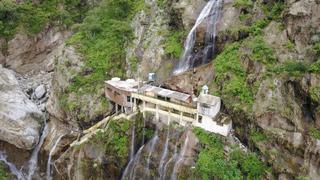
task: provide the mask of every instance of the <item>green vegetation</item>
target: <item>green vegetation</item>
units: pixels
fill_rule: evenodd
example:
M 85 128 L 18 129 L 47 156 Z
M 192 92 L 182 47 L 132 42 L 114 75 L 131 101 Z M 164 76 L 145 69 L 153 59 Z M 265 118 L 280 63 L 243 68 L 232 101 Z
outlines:
M 310 94 L 311 99 L 315 101 L 316 102 L 320 102 L 320 85 L 312 87 L 311 87 L 309 92 Z
M 311 127 L 309 130 L 310 135 L 315 138 L 320 140 L 320 130 L 316 129 L 315 127 Z
M 77 0 L 44 0 L 38 3 L 35 3 L 31 0 L 26 0 L 21 3 L 17 3 L 11 0 L 2 0 L 0 3 L 0 37 L 4 37 L 8 39 L 12 38 L 18 29 L 21 29 L 25 31 L 30 35 L 34 35 L 38 33 L 43 29 L 45 25 L 49 24 L 61 26 L 69 26 L 77 22 L 80 22 L 88 7 L 89 6 L 83 2 L 85 1 Z
M 167 4 L 167 0 L 157 0 L 157 4 L 160 8 L 164 9 L 165 8 Z
M 297 76 L 302 74 L 308 71 L 308 67 L 304 62 L 300 62 L 291 60 L 287 60 L 281 65 L 275 68 L 274 67 L 274 72 L 279 73 L 288 73 L 290 75 Z
M 0 180 L 8 180 L 9 178 L 9 176 L 4 167 L 3 163 L 1 161 L 0 163 Z
M 243 174 L 248 178 L 246 179 L 252 179 L 256 180 L 261 179 L 261 176 L 267 171 L 267 167 L 266 166 L 263 162 L 259 160 L 257 155 L 253 153 L 245 153 L 242 151 L 238 149 L 237 149 L 230 153 L 231 161 L 237 162 L 238 166 Z
M 256 130 L 251 130 L 249 136 L 250 140 L 254 142 L 260 142 L 268 140 L 267 134 L 266 136 L 263 132 Z
M 315 44 L 314 43 L 313 49 L 317 56 L 320 56 L 320 42 L 319 42 Z
M 318 60 L 312 64 L 310 66 L 309 71 L 313 73 L 320 73 L 320 59 Z
M 224 152 L 223 144 L 221 138 L 211 133 L 206 132 L 199 128 L 195 128 L 194 131 L 200 142 L 201 146 L 201 150 L 196 165 L 195 174 L 205 180 L 213 179 L 234 180 L 240 180 L 244 178 L 244 175 L 248 179 L 260 179 L 266 170 L 266 166 L 261 162 L 255 154 L 251 153 L 245 153 L 237 149 L 232 151 L 231 154 L 227 155 Z M 227 158 L 228 155 L 231 158 Z
M 78 25 L 78 31 L 68 40 L 67 45 L 72 45 L 83 55 L 84 63 L 83 69 L 73 77 L 71 84 L 60 97 L 60 101 L 65 102 L 63 107 L 66 109 L 76 110 L 75 109 L 81 110 L 82 107 L 80 103 L 76 102 L 69 102 L 69 94 L 74 93 L 78 97 L 74 99 L 80 99 L 81 96 L 85 94 L 98 94 L 104 86 L 104 80 L 114 77 L 124 78 L 126 74 L 126 55 L 125 48 L 127 44 L 133 37 L 132 29 L 130 26 L 130 22 L 136 12 L 144 8 L 144 0 L 102 0 L 98 6 L 88 11 L 87 15 L 82 24 Z M 137 67 L 138 58 L 130 59 L 131 67 L 134 71 Z M 105 102 L 105 98 L 101 96 L 100 101 Z
M 272 20 L 279 21 L 282 19 L 282 13 L 285 8 L 285 6 L 284 2 L 280 1 L 277 2 L 264 4 L 263 3 L 262 8 L 263 10 L 266 15 L 268 20 Z
M 128 136 L 125 134 L 130 131 L 131 123 L 131 121 L 125 119 L 121 119 L 119 120 L 110 120 L 110 121 L 105 131 L 101 131 L 97 133 L 95 137 L 93 139 L 93 143 L 99 145 L 101 145 L 104 150 L 106 154 L 109 154 L 114 156 L 116 161 L 123 165 L 126 163 L 126 160 L 129 152 L 128 147 L 130 147 Z
M 276 60 L 276 59 L 273 54 L 274 54 L 272 49 L 265 43 L 262 36 L 255 36 L 255 37 L 247 39 L 243 42 L 243 46 L 244 46 L 251 52 L 245 52 L 245 54 L 249 56 L 250 60 L 258 61 L 266 65 L 272 64 L 277 61 Z
M 165 51 L 167 55 L 171 56 L 171 57 L 176 59 L 180 58 L 181 55 L 183 51 L 183 43 L 185 35 L 185 32 L 183 31 L 170 31 L 169 35 L 167 38 L 165 42 Z
M 253 3 L 252 0 L 235 0 L 234 2 L 234 6 L 238 8 L 242 8 L 240 7 L 245 8 L 252 8 L 253 7 Z
M 233 107 L 240 108 L 243 106 L 247 106 L 251 109 L 253 101 L 253 97 L 252 90 L 248 86 L 246 82 L 246 72 L 244 68 L 240 62 L 239 55 L 238 50 L 239 52 L 240 45 L 239 43 L 235 43 L 225 48 L 225 50 L 213 61 L 215 69 L 216 75 L 215 82 L 221 85 L 221 89 L 219 94 L 223 97 L 226 103 L 230 103 Z

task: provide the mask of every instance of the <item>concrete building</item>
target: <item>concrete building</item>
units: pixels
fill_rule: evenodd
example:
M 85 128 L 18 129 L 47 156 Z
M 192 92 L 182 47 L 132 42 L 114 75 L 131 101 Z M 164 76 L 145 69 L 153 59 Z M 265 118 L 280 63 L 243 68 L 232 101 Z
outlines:
M 155 114 L 155 120 L 164 123 L 169 124 L 172 122 L 176 122 L 183 126 L 190 124 L 191 125 L 202 128 L 208 131 L 220 134 L 227 137 L 230 132 L 232 127 L 232 122 L 225 119 L 221 120 L 218 119 L 220 113 L 221 101 L 220 97 L 213 96 L 208 94 L 208 87 L 204 85 L 203 91 L 197 98 L 193 98 L 191 95 L 159 87 L 144 83 L 140 84 L 136 81 L 131 79 L 123 81 L 118 78 L 114 78 L 105 82 L 106 84 L 105 93 L 107 98 L 115 104 L 116 113 L 122 112 L 125 113 L 131 113 L 139 108 L 140 111 L 144 114 L 147 112 Z

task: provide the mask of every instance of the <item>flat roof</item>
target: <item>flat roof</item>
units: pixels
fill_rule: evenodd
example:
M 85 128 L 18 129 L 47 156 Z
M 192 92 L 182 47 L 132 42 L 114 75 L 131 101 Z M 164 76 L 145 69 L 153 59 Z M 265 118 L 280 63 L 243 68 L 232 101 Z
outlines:
M 133 79 L 128 79 L 124 81 L 125 80 L 120 80 L 120 78 L 113 78 L 110 80 L 104 82 L 114 87 L 125 91 L 132 92 L 137 92 L 138 85 L 139 83 Z
M 200 94 L 197 100 L 198 102 L 210 105 L 215 105 L 221 101 L 220 97 L 215 96 L 207 94 Z
M 145 92 L 151 92 L 155 94 L 159 95 L 163 97 L 166 97 L 176 99 L 178 100 L 187 102 L 188 100 L 191 96 L 188 94 L 183 93 L 166 89 L 163 88 L 150 85 L 147 84 L 140 88 L 140 91 Z

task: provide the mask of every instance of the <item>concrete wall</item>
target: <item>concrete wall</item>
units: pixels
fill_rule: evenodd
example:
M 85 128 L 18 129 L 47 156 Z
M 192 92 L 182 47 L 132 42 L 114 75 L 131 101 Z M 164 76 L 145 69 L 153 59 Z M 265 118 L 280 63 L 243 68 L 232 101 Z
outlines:
M 211 132 L 219 134 L 224 136 L 228 136 L 232 128 L 232 123 L 220 125 L 216 123 L 218 122 L 212 120 L 211 118 L 207 117 L 203 117 L 201 123 L 198 122 L 194 122 L 193 125 L 197 127 L 199 127 Z

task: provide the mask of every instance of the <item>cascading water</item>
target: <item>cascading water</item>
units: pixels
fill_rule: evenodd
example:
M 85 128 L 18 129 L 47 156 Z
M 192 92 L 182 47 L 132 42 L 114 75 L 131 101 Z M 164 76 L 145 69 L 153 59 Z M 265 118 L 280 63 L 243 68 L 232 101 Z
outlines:
M 121 180 L 125 180 L 127 178 L 132 179 L 132 177 L 134 173 L 133 170 L 134 172 L 134 167 L 140 159 L 140 157 L 142 153 L 142 151 L 144 147 L 144 144 L 138 151 L 134 158 L 130 160 L 130 161 L 125 170 L 122 176 Z M 129 178 L 128 176 L 129 174 Z
M 220 15 L 220 11 L 222 3 L 222 0 L 210 0 L 205 6 L 197 19 L 195 24 L 189 33 L 184 46 L 184 52 L 180 60 L 174 69 L 173 74 L 178 74 L 183 72 L 193 67 L 195 63 L 195 55 L 197 55 L 193 52 L 196 39 L 197 30 L 201 24 L 206 23 L 206 28 L 204 48 L 202 52 L 202 63 L 196 62 L 199 64 L 204 64 L 210 61 L 214 54 L 215 44 L 216 28 L 218 20 Z
M 60 135 L 62 136 L 59 136 L 53 147 L 50 151 L 47 164 L 47 170 L 46 174 L 47 176 L 47 180 L 51 180 L 52 179 L 51 174 L 51 168 L 52 162 L 51 164 L 52 156 L 57 146 L 63 137 L 65 135 Z
M 161 179 L 164 171 L 164 165 L 166 158 L 167 160 L 168 153 L 168 149 L 169 141 L 170 129 L 168 129 L 167 132 L 166 139 L 163 152 L 161 157 L 159 167 L 158 169 L 159 179 Z
M 0 161 L 2 162 L 9 167 L 10 172 L 14 175 L 15 175 L 18 180 L 25 180 L 23 173 L 19 170 L 17 169 L 15 165 L 7 161 L 7 157 L 5 153 L 1 151 L 0 152 Z
M 179 157 L 174 166 L 173 171 L 171 176 L 171 180 L 176 180 L 177 173 L 178 167 L 179 169 L 180 164 L 183 160 L 188 146 L 189 140 L 189 135 L 190 131 L 188 130 L 186 134 L 186 139 L 184 143 L 183 147 L 179 155 Z
M 38 158 L 39 152 L 41 148 L 48 133 L 49 129 L 48 125 L 45 121 L 45 126 L 41 136 L 40 140 L 38 144 L 35 148 L 32 153 L 32 155 L 29 161 L 28 168 L 28 175 L 27 179 L 30 180 L 31 180 L 37 168 Z
M 155 146 L 159 138 L 157 133 L 153 138 L 151 142 L 151 146 L 149 152 L 146 165 L 145 169 L 148 171 L 148 176 L 149 178 L 150 170 L 150 165 L 151 157 L 155 149 Z
M 131 148 L 130 155 L 130 159 L 131 161 L 134 157 L 135 149 L 135 125 L 133 125 L 131 135 Z
M 176 145 L 178 145 L 176 142 L 174 149 L 174 153 L 173 155 L 167 163 L 165 164 L 163 174 L 160 175 L 160 178 L 161 180 L 165 178 L 167 173 L 169 164 L 177 159 L 178 155 L 178 146 Z

